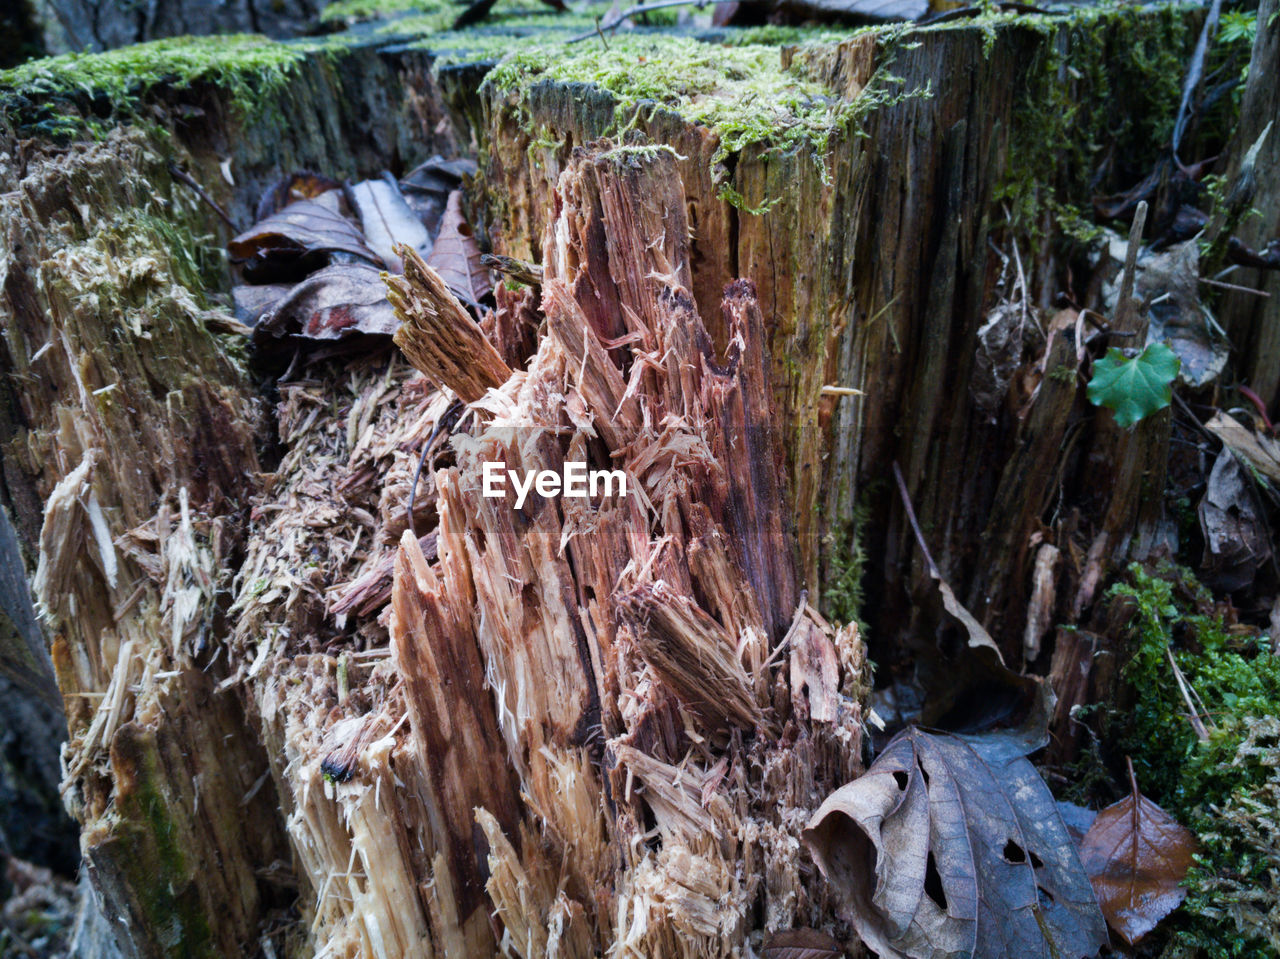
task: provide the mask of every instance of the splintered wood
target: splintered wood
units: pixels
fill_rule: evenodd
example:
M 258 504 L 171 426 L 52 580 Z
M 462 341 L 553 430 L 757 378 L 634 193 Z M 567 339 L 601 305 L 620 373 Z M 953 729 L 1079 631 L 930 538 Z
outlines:
M 717 957 L 759 955 L 764 931 L 811 926 L 848 938 L 798 837 L 823 797 L 861 772 L 864 657 L 856 627 L 833 628 L 805 600 L 789 516 L 763 320 L 750 280 L 729 284 L 716 325 L 728 347 L 717 352 L 691 293 L 686 202 L 672 153 L 599 145 L 580 150 L 561 178 L 559 212 L 546 231 L 541 299 L 502 294 L 497 315 L 478 325 L 411 251 L 391 298 L 404 323 L 395 341 L 429 383 L 360 367 L 350 382 L 359 396 L 345 422 L 364 421 L 345 444 L 341 417 L 311 410 L 320 394 L 307 382 L 284 386 L 286 451 L 272 508 L 263 500 L 241 587 L 236 661 L 268 744 L 304 886 L 315 897 L 311 933 L 323 956 Z M 627 494 L 568 497 L 484 495 L 484 463 L 515 471 L 561 473 L 568 462 L 625 474 Z M 331 505 L 332 490 L 361 486 L 368 501 L 376 472 L 391 489 L 367 525 Z M 407 502 L 410 465 L 423 442 L 433 442 L 410 529 L 388 504 Z M 297 571 L 305 556 L 330 580 L 324 603 L 316 580 Z M 342 546 L 316 545 L 316 527 L 340 531 Z M 454 397 L 467 405 L 461 418 L 447 416 Z

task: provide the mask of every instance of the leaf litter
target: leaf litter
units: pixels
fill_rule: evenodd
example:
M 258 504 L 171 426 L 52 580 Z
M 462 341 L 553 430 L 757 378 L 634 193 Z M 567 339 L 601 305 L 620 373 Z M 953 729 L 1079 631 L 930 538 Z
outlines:
M 489 270 L 462 210 L 462 186 L 475 169 L 474 161 L 435 156 L 398 181 L 390 175 L 347 184 L 318 173 L 302 171 L 283 176 L 265 191 L 257 207 L 259 221 L 229 242 L 228 250 L 245 281 L 232 289 L 235 317 L 251 329 L 259 348 L 286 339 L 322 341 L 344 340 L 356 334 L 378 338 L 393 335 L 399 325 L 387 297 L 384 273 L 403 274 L 404 263 L 396 248 L 405 247 L 438 271 L 453 294 L 483 320 L 493 293 Z
M 487 268 L 481 263 L 481 253 L 470 226 L 466 221 L 461 209 L 462 191 L 456 190 L 450 194 L 435 246 L 426 262 L 439 274 L 453 294 L 465 304 L 476 305 L 493 291 Z
M 431 252 L 432 241 L 425 225 L 407 204 L 395 180 L 388 174 L 381 179 L 362 181 L 349 188 L 352 204 L 359 216 L 367 243 L 376 252 L 392 273 L 403 273 L 403 262 L 392 248 L 398 243 L 403 243 L 425 256 Z
M 1035 716 L 1021 727 L 967 736 L 908 727 L 887 746 L 865 775 L 830 795 L 811 819 L 804 839 L 816 863 L 831 884 L 842 915 L 881 959 L 939 959 L 950 956 L 1094 956 L 1107 940 L 1104 921 L 1070 833 L 1049 790 L 1026 756 L 1048 740 L 1043 725 L 1053 701 L 1046 688 Z

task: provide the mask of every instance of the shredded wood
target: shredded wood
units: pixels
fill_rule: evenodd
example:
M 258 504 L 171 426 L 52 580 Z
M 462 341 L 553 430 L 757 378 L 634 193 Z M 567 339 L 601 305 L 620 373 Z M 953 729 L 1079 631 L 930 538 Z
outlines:
M 804 925 L 842 932 L 798 837 L 822 797 L 860 771 L 865 658 L 855 627 L 833 627 L 803 601 L 787 510 L 762 317 L 749 281 L 730 286 L 718 324 L 729 346 L 717 352 L 690 293 L 686 213 L 672 157 L 622 154 L 607 145 L 582 153 L 561 177 L 565 211 L 548 231 L 540 300 L 506 294 L 479 325 L 432 272 L 406 250 L 406 275 L 389 280 L 403 354 L 317 361 L 278 386 L 281 459 L 252 506 L 253 528 L 235 590 L 231 677 L 261 728 L 297 861 L 305 923 L 318 955 L 342 956 L 739 956 L 758 949 L 764 930 Z M 629 495 L 558 498 L 483 495 L 484 463 L 521 473 L 580 463 L 625 475 Z M 412 519 L 407 515 L 410 485 L 427 443 Z M 604 234 L 608 263 L 581 245 Z

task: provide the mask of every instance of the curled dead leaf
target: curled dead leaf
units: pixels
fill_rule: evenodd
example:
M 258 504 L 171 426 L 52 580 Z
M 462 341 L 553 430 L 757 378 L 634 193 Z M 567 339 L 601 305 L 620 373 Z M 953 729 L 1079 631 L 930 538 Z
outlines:
M 1243 466 L 1229 448 L 1224 447 L 1214 462 L 1197 512 L 1204 539 L 1203 579 L 1218 589 L 1228 593 L 1252 583 L 1259 567 L 1271 557 L 1269 534 L 1254 497 L 1253 485 Z
M 244 264 L 246 271 L 259 274 L 287 268 L 290 264 L 312 254 L 329 253 L 346 254 L 380 266 L 382 261 L 367 245 L 359 229 L 341 214 L 314 200 L 304 200 L 293 203 L 262 221 L 230 241 L 228 249 L 234 261 Z
M 1280 487 L 1280 442 L 1266 435 L 1252 432 L 1238 421 L 1218 410 L 1211 419 L 1204 424 L 1206 428 L 1252 468 Z
M 437 234 L 451 194 L 462 186 L 466 178 L 475 175 L 477 167 L 473 160 L 463 158 L 445 159 L 437 154 L 407 174 L 399 182 L 400 190 L 406 201 L 433 236 Z
M 262 316 L 254 332 L 258 339 L 296 334 L 315 340 L 334 340 L 356 333 L 391 336 L 400 325 L 388 300 L 381 272 L 369 265 L 357 264 L 334 264 L 320 270 L 295 287 Z
M 832 887 L 841 916 L 853 924 L 861 939 L 883 959 L 942 959 L 955 956 L 1086 957 L 1095 955 L 1106 941 L 1105 925 L 1073 843 L 1047 787 L 1025 755 L 1036 744 L 1017 730 L 971 736 L 927 733 L 912 726 L 893 740 L 865 775 L 830 795 L 813 817 L 803 839 Z

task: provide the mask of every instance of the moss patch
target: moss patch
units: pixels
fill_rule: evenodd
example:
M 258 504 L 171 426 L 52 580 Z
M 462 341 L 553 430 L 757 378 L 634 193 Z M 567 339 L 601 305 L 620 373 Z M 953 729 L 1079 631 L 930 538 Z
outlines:
M 215 85 L 229 92 L 231 105 L 250 116 L 264 94 L 285 84 L 294 69 L 309 55 L 332 46 L 330 41 L 275 42 L 256 35 L 169 38 L 101 53 L 77 53 L 33 61 L 0 73 L 0 109 L 8 115 L 30 109 L 35 104 L 71 99 L 84 105 L 84 117 L 54 116 L 46 121 L 48 128 L 35 130 L 51 135 L 76 129 L 83 125 L 105 129 L 104 121 L 116 115 L 134 113 L 148 91 L 163 85 L 185 89 L 201 82 Z
M 1008 206 L 1011 224 L 1020 233 L 1040 238 L 1055 232 L 1076 236 L 1081 218 L 1077 207 L 1093 195 L 1129 189 L 1151 172 L 1159 154 L 1168 148 L 1186 66 L 1198 34 L 1200 14 L 1189 5 L 1173 3 L 1147 7 L 1085 6 L 1068 18 L 1033 15 L 994 14 L 979 19 L 980 26 L 1031 29 L 1057 40 L 1047 44 L 1015 109 L 1021 121 L 1011 135 L 1009 162 L 995 195 L 998 206 Z M 1220 99 L 1201 118 L 1200 139 L 1210 141 L 1224 139 L 1234 124 L 1234 108 L 1229 97 Z M 1206 72 L 1218 70 L 1232 58 L 1247 60 L 1246 43 L 1242 40 L 1217 44 L 1211 52 Z M 1104 176 L 1094 180 L 1105 160 Z
M 1275 806 L 1257 805 L 1265 797 L 1280 798 L 1280 657 L 1273 653 L 1270 638 L 1231 628 L 1209 593 L 1184 569 L 1168 565 L 1151 572 L 1135 565 L 1111 594 L 1131 604 L 1137 644 L 1124 675 L 1139 697 L 1131 714 L 1110 717 L 1122 751 L 1132 756 L 1141 789 L 1199 835 L 1203 849 L 1187 885 L 1190 891 L 1182 912 L 1170 925 L 1172 950 L 1206 949 L 1209 955 L 1234 959 L 1262 959 L 1276 954 L 1263 937 L 1275 934 L 1274 918 L 1280 915 L 1280 834 L 1274 823 Z M 1171 654 L 1188 685 L 1204 703 L 1200 710 L 1211 735 L 1199 742 L 1189 725 L 1186 706 L 1169 660 Z
M 753 143 L 768 142 L 787 149 L 806 141 L 822 154 L 844 104 L 825 86 L 782 67 L 779 48 L 756 43 L 730 47 L 710 44 L 686 37 L 660 36 L 627 36 L 610 39 L 607 49 L 599 41 L 565 50 L 542 47 L 516 53 L 499 64 L 484 82 L 496 92 L 508 94 L 520 91 L 539 81 L 591 84 L 615 96 L 618 127 L 625 128 L 641 104 L 667 108 L 689 121 L 710 128 L 720 136 L 719 160 Z

